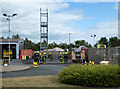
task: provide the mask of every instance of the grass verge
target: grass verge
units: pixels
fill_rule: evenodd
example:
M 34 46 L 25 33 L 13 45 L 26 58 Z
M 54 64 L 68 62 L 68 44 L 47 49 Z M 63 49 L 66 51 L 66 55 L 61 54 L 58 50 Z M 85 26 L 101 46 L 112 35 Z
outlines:
M 6 78 L 2 79 L 2 84 L 3 82 L 2 86 L 5 87 L 75 87 L 77 86 L 67 85 L 69 84 L 64 84 L 60 83 L 60 82 L 57 77 L 58 76 L 34 76 L 30 77 L 24 77 L 10 78 Z
M 10 78 L 6 78 L 2 79 L 2 87 L 65 87 L 63 88 L 68 89 L 70 86 L 72 88 L 73 86 L 73 89 L 79 89 L 77 88 L 82 89 L 102 89 L 100 88 L 94 88 L 88 87 L 78 86 L 74 85 L 64 84 L 59 81 L 57 76 L 33 76 L 31 77 L 24 77 Z M 113 89 L 113 88 L 104 88 L 107 89 Z M 114 89 L 118 89 L 119 88 L 115 88 Z

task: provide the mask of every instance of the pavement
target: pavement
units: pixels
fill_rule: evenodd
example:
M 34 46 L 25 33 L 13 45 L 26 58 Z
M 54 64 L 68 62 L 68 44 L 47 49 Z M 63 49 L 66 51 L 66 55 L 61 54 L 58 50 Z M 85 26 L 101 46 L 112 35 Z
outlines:
M 33 59 L 31 60 L 27 60 L 23 61 L 25 60 L 16 59 L 12 59 L 12 61 L 10 61 L 10 65 L 6 66 L 0 66 L 0 73 L 3 72 L 1 73 L 8 72 L 19 71 L 29 69 L 33 66 L 31 65 L 26 65 L 28 62 L 28 64 L 32 64 L 34 60 Z M 59 61 L 55 59 L 56 60 L 50 61 L 48 59 L 47 64 L 59 64 Z M 0 61 L 1 63 L 3 62 L 1 61 Z
M 30 66 L 26 66 L 14 65 L 10 65 L 6 67 L 2 66 L 2 70 L 0 72 L 3 72 L 1 73 L 5 72 L 9 72 L 18 71 L 25 70 L 31 68 Z
M 2 78 L 7 78 L 20 77 L 26 77 L 39 76 L 49 76 L 56 75 L 64 68 L 70 65 L 71 64 L 59 64 L 53 65 L 49 64 L 51 65 L 38 65 L 38 67 L 36 68 L 30 67 L 32 68 L 22 71 L 10 72 L 2 73 Z M 31 64 L 26 64 L 29 65 L 33 65 Z
M 16 59 L 12 59 L 12 62 L 11 60 L 10 65 L 6 66 L 0 66 L 0 72 L 4 73 L 5 72 L 11 72 L 16 71 L 20 71 L 24 70 L 29 69 L 32 67 L 28 65 L 24 65 L 26 64 L 22 63 L 22 60 Z M 1 61 L 0 61 L 1 63 L 3 62 Z
M 38 65 L 38 67 L 37 68 L 33 68 L 33 65 L 31 63 L 25 64 L 25 61 L 19 60 L 15 60 L 17 59 L 14 60 L 10 63 L 12 64 L 8 66 L 9 69 L 8 70 L 10 69 L 11 70 L 9 73 L 9 71 L 5 72 L 2 73 L 2 78 L 6 78 L 19 77 L 26 77 L 30 76 L 28 77 L 33 76 L 43 76 L 56 75 L 64 68 L 74 63 L 69 62 L 68 64 L 62 64 L 58 63 L 58 60 L 53 60 L 52 62 L 48 62 L 47 60 L 47 64 L 42 64 Z M 10 66 L 12 66 L 14 70 L 12 70 L 11 69 Z M 22 69 L 23 67 L 27 69 Z M 17 68 L 18 65 L 20 68 Z M 28 65 L 30 68 L 27 68 Z M 7 69 L 7 67 L 4 67 L 5 68 Z M 22 71 L 20 71 L 21 68 Z

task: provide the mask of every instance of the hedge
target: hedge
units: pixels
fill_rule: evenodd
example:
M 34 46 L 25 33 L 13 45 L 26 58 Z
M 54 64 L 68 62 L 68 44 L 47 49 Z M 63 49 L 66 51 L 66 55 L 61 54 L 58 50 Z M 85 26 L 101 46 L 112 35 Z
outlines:
M 90 87 L 120 87 L 120 66 L 116 65 L 70 65 L 70 66 L 63 69 L 58 75 L 58 77 L 62 83 L 70 84 L 74 85 L 78 85 Z

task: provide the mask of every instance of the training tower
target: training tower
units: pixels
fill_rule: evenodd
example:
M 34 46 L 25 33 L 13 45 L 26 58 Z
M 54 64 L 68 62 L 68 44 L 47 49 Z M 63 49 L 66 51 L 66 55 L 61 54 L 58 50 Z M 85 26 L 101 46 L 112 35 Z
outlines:
M 40 7 L 40 51 L 45 50 L 47 51 L 47 59 L 48 57 L 48 9 L 42 10 Z

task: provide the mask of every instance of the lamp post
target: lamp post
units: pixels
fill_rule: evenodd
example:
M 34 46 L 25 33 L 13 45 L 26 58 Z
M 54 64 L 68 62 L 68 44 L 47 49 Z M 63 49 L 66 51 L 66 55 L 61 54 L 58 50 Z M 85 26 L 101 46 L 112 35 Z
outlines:
M 10 17 L 13 17 L 17 15 L 17 14 L 10 15 L 4 14 L 2 15 L 5 16 L 6 16 L 8 21 L 8 25 L 9 35 L 9 65 L 10 63 Z
M 94 51 L 95 53 L 94 48 L 95 39 L 96 35 L 95 34 L 90 36 L 93 38 L 93 60 L 91 61 L 95 61 Z
M 70 37 L 71 33 L 69 33 L 69 46 L 70 44 Z
M 71 33 L 69 33 L 69 52 L 70 50 L 70 37 Z
M 91 35 L 92 38 L 93 36 L 93 49 L 94 47 L 95 39 L 96 35 Z

